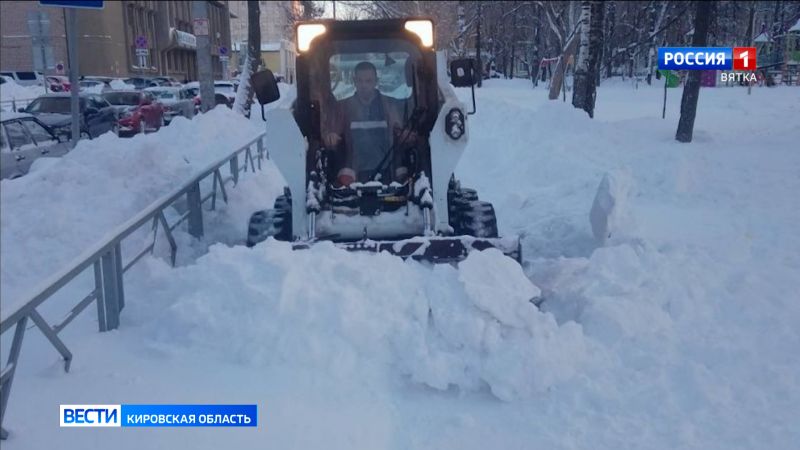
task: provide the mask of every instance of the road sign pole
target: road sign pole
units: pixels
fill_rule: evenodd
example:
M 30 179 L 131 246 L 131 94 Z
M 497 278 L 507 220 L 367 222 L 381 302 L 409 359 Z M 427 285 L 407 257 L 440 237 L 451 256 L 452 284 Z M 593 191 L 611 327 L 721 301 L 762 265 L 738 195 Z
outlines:
M 71 147 L 75 147 L 80 137 L 80 119 L 79 96 L 78 75 L 79 71 L 78 62 L 77 37 L 77 15 L 75 9 L 70 8 L 66 10 L 67 20 L 67 41 L 69 52 L 68 56 L 69 60 L 69 76 L 71 87 Z
M 193 21 L 197 43 L 196 54 L 202 111 L 205 112 L 212 109 L 215 105 L 212 63 L 211 59 L 209 29 L 208 24 L 208 2 L 204 1 L 194 1 L 192 12 Z

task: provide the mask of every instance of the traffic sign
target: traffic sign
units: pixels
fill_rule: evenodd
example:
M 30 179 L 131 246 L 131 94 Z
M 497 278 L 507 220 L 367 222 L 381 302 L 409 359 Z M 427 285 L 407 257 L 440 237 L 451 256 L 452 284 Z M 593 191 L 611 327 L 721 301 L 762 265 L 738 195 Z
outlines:
M 67 8 L 99 9 L 103 9 L 105 3 L 101 0 L 92 1 L 92 0 L 85 1 L 75 0 L 66 0 L 58 1 L 40 0 L 39 3 L 43 6 L 53 6 Z
M 222 47 L 219 47 L 219 54 L 224 56 L 228 54 L 228 48 L 224 46 L 220 46 Z
M 145 48 L 137 48 L 136 51 L 136 55 L 139 56 L 149 56 L 149 49 Z
M 220 58 L 220 61 L 224 62 L 229 60 L 229 56 L 224 55 L 220 55 L 219 60 Z
M 57 73 L 62 74 L 64 73 L 64 69 L 65 69 L 63 62 L 58 62 L 60 63 L 57 63 L 55 68 L 56 68 Z
M 206 18 L 194 18 L 193 21 L 194 34 L 197 36 L 209 36 L 209 20 Z
M 148 46 L 147 38 L 144 36 L 137 36 L 135 40 L 135 44 L 137 49 L 146 49 Z

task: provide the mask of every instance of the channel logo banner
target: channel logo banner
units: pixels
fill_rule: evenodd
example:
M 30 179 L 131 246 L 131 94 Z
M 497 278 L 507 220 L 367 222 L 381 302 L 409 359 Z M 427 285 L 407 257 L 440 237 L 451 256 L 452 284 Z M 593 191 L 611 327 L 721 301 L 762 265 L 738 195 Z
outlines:
M 730 47 L 662 47 L 658 49 L 658 67 L 662 70 L 731 70 L 733 67 L 733 57 L 734 49 Z
M 257 427 L 257 405 L 181 405 L 159 404 L 125 404 L 121 405 L 60 405 L 60 427 Z

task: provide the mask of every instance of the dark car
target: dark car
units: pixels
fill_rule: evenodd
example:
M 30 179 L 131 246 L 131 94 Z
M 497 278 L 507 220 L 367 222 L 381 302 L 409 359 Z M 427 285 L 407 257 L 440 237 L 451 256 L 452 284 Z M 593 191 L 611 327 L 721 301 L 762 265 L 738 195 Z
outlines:
M 80 121 L 80 137 L 94 138 L 108 131 L 117 132 L 117 115 L 113 107 L 101 96 L 96 94 L 79 93 Z M 71 136 L 71 102 L 70 93 L 58 93 L 41 96 L 33 100 L 23 111 L 32 114 L 49 127 L 58 135 Z
M 59 138 L 45 125 L 33 116 L 23 113 L 4 113 L 3 118 L 0 122 L 0 178 L 17 178 L 27 173 L 35 159 L 42 157 L 54 157 L 61 156 L 69 151 L 69 145 L 64 138 Z
M 122 136 L 126 135 L 130 136 L 148 131 L 154 131 L 159 129 L 165 125 L 164 108 L 162 104 L 156 100 L 152 92 L 144 91 L 113 91 L 102 95 L 116 110 L 118 115 L 119 135 Z

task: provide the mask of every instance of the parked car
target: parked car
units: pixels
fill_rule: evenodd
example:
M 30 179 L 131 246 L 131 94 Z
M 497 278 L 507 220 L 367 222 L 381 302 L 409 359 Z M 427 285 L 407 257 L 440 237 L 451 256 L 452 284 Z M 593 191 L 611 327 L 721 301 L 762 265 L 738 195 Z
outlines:
M 48 76 L 44 78 L 50 92 L 69 92 L 71 88 L 71 85 L 68 78 L 64 76 Z
M 117 114 L 113 107 L 102 97 L 96 94 L 79 93 L 80 129 L 81 137 L 94 138 L 108 131 L 117 132 Z M 56 135 L 63 135 L 69 138 L 71 134 L 71 100 L 70 93 L 55 93 L 38 97 L 25 107 L 23 111 L 35 116 L 42 122 L 51 128 Z
M 0 178 L 17 178 L 27 173 L 33 163 L 37 158 L 46 156 L 53 157 L 61 156 L 69 151 L 69 145 L 64 137 L 60 139 L 52 130 L 32 115 L 24 113 L 4 113 L 0 122 Z
M 130 136 L 148 131 L 156 131 L 165 125 L 164 109 L 161 103 L 157 101 L 152 93 L 147 91 L 114 91 L 103 94 L 104 98 L 116 109 L 119 119 L 119 136 Z
M 18 84 L 24 86 L 30 86 L 43 85 L 44 81 L 44 78 L 41 72 L 31 71 L 1 71 L 0 75 L 5 76 L 14 81 Z
M 151 93 L 159 103 L 161 103 L 164 109 L 164 120 L 166 124 L 169 124 L 173 118 L 179 115 L 189 118 L 193 117 L 195 113 L 195 105 L 193 101 L 194 95 L 192 95 L 192 90 L 185 88 L 169 86 L 170 87 L 155 87 L 145 88 L 145 92 Z
M 151 86 L 151 79 L 143 77 L 132 77 L 122 80 L 127 84 L 133 85 L 137 91 Z
M 238 86 L 231 81 L 214 81 L 214 87 L 215 93 L 222 94 L 227 98 L 227 103 L 229 107 L 232 107 L 235 99 L 236 93 Z

